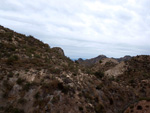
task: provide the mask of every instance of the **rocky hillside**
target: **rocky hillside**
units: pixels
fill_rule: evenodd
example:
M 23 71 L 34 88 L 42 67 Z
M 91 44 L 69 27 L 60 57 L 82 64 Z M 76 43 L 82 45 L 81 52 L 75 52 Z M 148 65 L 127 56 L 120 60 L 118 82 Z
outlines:
M 86 66 L 84 67 L 89 67 L 97 63 L 99 63 L 99 61 L 105 58 L 108 58 L 104 55 L 100 55 L 94 58 L 84 60 L 81 58 L 80 58 L 75 62 L 77 62 L 81 65 Z
M 150 56 L 140 56 L 134 57 L 127 61 L 123 61 L 123 65 L 119 66 L 121 63 L 114 59 L 102 58 L 100 63 L 98 59 L 93 66 L 89 68 L 85 68 L 67 58 L 64 54 L 63 50 L 59 47 L 51 48 L 46 44 L 36 39 L 32 36 L 26 36 L 22 34 L 17 33 L 9 29 L 0 26 L 0 113 L 127 113 L 133 111 L 141 111 L 141 113 L 146 109 L 148 113 L 150 112 L 148 108 L 149 101 L 150 95 Z M 113 73 L 109 74 L 108 73 L 112 72 L 116 73 L 115 69 L 121 70 L 123 69 L 122 73 L 117 74 L 117 76 L 114 76 Z M 104 73 L 109 70 L 114 70 L 107 73 Z M 138 106 L 142 104 L 142 108 Z M 117 66 L 120 68 L 113 68 Z M 137 106 L 137 102 L 140 104 Z
M 117 62 L 127 61 L 131 59 L 132 57 L 128 55 L 120 58 L 109 58 L 104 55 L 100 55 L 94 58 L 84 60 L 81 58 L 80 58 L 77 60 L 75 61 L 77 62 L 81 65 L 87 67 L 92 67 L 94 65 L 102 62 L 102 60 L 106 59 L 109 60 L 107 59 L 113 60 L 111 59 L 117 60 L 114 62 L 119 61 Z

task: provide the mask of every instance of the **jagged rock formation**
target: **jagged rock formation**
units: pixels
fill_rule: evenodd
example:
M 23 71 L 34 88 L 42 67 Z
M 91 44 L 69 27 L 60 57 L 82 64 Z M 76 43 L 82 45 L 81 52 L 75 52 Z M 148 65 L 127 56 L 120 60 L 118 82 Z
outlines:
M 129 60 L 124 62 L 124 64 L 121 68 L 126 68 L 123 72 L 116 76 L 109 76 L 103 72 L 113 69 L 120 64 L 117 60 L 113 59 L 106 58 L 106 56 L 102 56 L 96 60 L 92 60 L 91 62 L 96 64 L 89 68 L 85 68 L 67 58 L 61 48 L 50 48 L 48 44 L 45 44 L 31 36 L 26 36 L 15 32 L 9 29 L 0 26 L 0 112 L 3 113 L 122 113 L 127 111 L 131 106 L 137 102 L 142 102 L 149 99 L 150 95 L 150 56 L 140 56 L 134 57 Z M 145 107 L 147 104 L 145 102 Z M 98 61 L 101 59 L 101 62 Z

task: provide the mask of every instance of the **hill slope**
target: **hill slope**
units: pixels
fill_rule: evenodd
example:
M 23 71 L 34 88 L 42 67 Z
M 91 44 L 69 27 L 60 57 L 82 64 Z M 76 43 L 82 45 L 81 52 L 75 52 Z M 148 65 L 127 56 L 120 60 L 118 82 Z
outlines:
M 112 69 L 121 63 L 113 59 L 108 63 L 110 59 L 104 59 L 101 63 L 90 68 L 85 68 L 75 63 L 65 56 L 62 49 L 57 47 L 52 48 L 31 36 L 26 36 L 15 32 L 9 29 L 0 26 L 0 112 L 11 113 L 119 113 L 123 112 L 135 102 L 138 102 L 149 99 L 150 91 L 149 86 L 150 88 L 150 56 L 138 56 L 133 58 L 128 61 L 124 62 L 125 71 L 119 75 L 115 77 L 106 75 L 102 72 Z

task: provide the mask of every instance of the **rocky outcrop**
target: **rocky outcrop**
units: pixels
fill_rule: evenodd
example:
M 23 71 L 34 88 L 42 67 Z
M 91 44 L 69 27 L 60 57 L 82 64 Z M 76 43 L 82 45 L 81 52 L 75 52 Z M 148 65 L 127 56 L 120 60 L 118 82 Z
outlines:
M 59 47 L 54 47 L 51 49 L 57 52 L 63 56 L 65 56 L 63 49 L 62 49 Z
M 123 74 L 126 70 L 125 65 L 125 64 L 126 63 L 122 62 L 117 65 L 105 71 L 105 75 L 110 76 L 116 77 Z

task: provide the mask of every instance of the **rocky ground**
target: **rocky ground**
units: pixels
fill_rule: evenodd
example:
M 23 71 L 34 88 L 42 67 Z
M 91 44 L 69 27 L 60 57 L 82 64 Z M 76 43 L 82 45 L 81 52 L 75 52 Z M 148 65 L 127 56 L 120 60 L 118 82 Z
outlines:
M 0 113 L 126 113 L 131 112 L 135 113 L 137 112 L 141 113 L 147 110 L 146 113 L 149 113 L 150 83 L 150 56 L 137 56 L 132 58 L 125 61 L 120 62 L 115 59 L 104 58 L 100 61 L 94 62 L 96 63 L 89 67 L 85 67 L 77 62 L 72 61 L 64 55 L 63 49 L 57 47 L 55 48 L 50 48 L 48 44 L 44 44 L 44 43 L 36 39 L 32 36 L 26 36 L 22 34 L 17 33 L 9 29 L 0 26 Z

